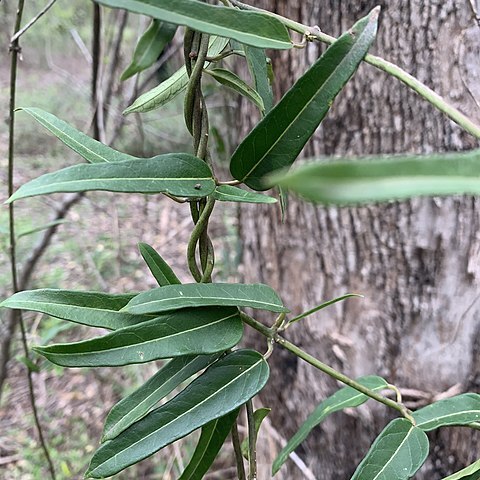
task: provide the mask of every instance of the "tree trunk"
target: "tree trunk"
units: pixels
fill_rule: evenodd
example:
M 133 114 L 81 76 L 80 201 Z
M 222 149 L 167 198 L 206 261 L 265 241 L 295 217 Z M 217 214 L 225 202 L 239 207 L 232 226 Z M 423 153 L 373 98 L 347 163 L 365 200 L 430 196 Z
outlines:
M 404 398 L 419 405 L 434 398 L 450 389 L 479 391 L 480 300 L 480 226 L 478 200 L 470 197 L 418 200 L 357 208 L 318 208 L 290 198 L 286 220 L 282 225 L 278 209 L 244 206 L 241 210 L 241 234 L 243 242 L 243 274 L 247 282 L 265 282 L 275 287 L 294 314 L 346 292 L 359 292 L 365 299 L 351 299 L 305 319 L 290 330 L 288 337 L 315 356 L 352 376 L 379 374 L 402 389 L 416 389 Z M 480 118 L 480 29 L 473 19 L 467 0 L 313 1 L 265 0 L 254 3 L 306 24 L 315 25 L 336 37 L 380 2 L 383 8 L 379 33 L 373 52 L 403 67 L 478 122 Z M 419 153 L 476 148 L 477 142 L 396 80 L 364 64 L 336 101 L 329 115 L 305 151 L 305 156 L 412 152 Z M 334 415 L 315 430 L 297 451 L 319 479 L 348 479 L 374 439 L 392 416 L 392 412 L 371 403 L 366 408 Z M 270 363 L 273 375 L 263 396 L 264 404 L 273 407 L 272 422 L 285 437 L 291 436 L 315 405 L 339 387 L 335 382 L 277 347 Z M 480 432 L 451 427 L 431 434 L 431 453 L 425 466 L 415 478 L 437 480 L 477 459 L 480 448 Z M 307 49 L 280 53 L 274 59 L 277 95 L 281 96 L 319 55 L 324 47 L 311 43 Z M 242 100 L 243 134 L 251 128 L 254 114 Z M 299 471 L 289 464 L 283 478 L 301 478 Z

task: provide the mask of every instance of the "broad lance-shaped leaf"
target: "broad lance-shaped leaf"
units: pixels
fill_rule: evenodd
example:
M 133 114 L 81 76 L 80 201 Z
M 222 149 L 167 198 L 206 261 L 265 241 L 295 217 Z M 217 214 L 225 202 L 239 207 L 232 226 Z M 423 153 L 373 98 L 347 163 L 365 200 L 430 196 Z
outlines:
M 234 39 L 243 43 L 261 48 L 288 49 L 293 46 L 286 27 L 280 21 L 265 14 L 206 4 L 196 0 L 95 0 L 99 3 L 114 8 L 121 8 L 178 25 L 183 25 L 195 30 L 206 33 Z
M 43 347 L 35 347 L 34 350 L 56 364 L 67 367 L 118 366 L 130 364 L 143 363 L 159 359 L 190 355 L 209 354 L 224 351 L 236 345 L 242 337 L 243 329 L 238 310 L 234 308 L 197 308 L 178 311 L 129 327 L 122 328 L 104 336 L 76 343 L 59 344 Z
M 193 455 L 189 463 L 178 480 L 202 480 L 215 459 L 238 416 L 239 411 L 238 409 L 222 417 L 214 420 L 203 426 L 200 438 Z
M 238 93 L 251 101 L 263 112 L 265 108 L 262 98 L 257 91 L 256 91 L 234 73 L 228 70 L 221 68 L 215 68 L 210 70 L 205 69 L 205 72 L 214 78 L 217 82 Z
M 366 54 L 375 37 L 379 10 L 378 6 L 368 16 L 361 20 L 349 31 L 340 37 L 300 79 L 264 119 L 252 130 L 235 151 L 231 160 L 230 169 L 233 176 L 255 190 L 266 190 L 272 185 L 265 177 L 275 171 L 291 166 L 330 108 L 334 99 L 354 73 Z
M 313 202 L 341 205 L 406 199 L 426 195 L 480 194 L 480 149 L 469 152 L 415 156 L 370 157 L 349 161 L 317 162 L 297 168 L 286 175 L 274 175 L 271 180 Z
M 86 135 L 75 128 L 66 122 L 58 118 L 54 115 L 39 108 L 28 107 L 18 109 L 29 114 L 67 146 L 80 155 L 87 161 L 91 163 L 116 162 L 128 160 L 136 160 L 136 157 L 117 151 Z
M 277 201 L 275 198 L 262 194 L 247 191 L 237 187 L 225 185 L 220 185 L 222 186 L 217 186 L 213 194 L 214 198 L 219 201 L 226 201 L 244 203 L 258 203 L 267 204 L 276 203 Z
M 454 474 L 443 479 L 444 480 L 480 480 L 480 459 L 474 463 Z
M 191 155 L 181 153 L 175 154 L 164 154 L 148 159 L 131 160 L 113 163 L 89 164 L 82 164 L 73 166 L 41 176 L 21 186 L 9 199 L 9 203 L 19 199 L 40 195 L 64 192 L 79 192 L 97 190 L 126 193 L 142 193 L 146 194 L 165 193 L 182 197 L 204 197 L 209 195 L 215 190 L 215 184 L 210 169 L 205 162 Z
M 312 413 L 308 417 L 296 433 L 281 451 L 275 460 L 272 467 L 272 473 L 275 475 L 288 458 L 291 453 L 305 440 L 312 430 L 322 422 L 326 417 L 335 412 L 348 408 L 358 407 L 369 400 L 369 397 L 351 387 L 344 387 L 320 403 Z M 376 376 L 360 377 L 357 382 L 372 390 L 377 392 L 386 389 L 388 384 L 383 378 Z
M 156 20 L 153 20 L 150 26 L 144 34 L 140 38 L 134 52 L 132 62 L 123 73 L 120 80 L 125 80 L 153 65 L 157 60 L 167 44 L 172 40 L 178 27 L 174 25 Z
M 243 46 L 249 70 L 254 82 L 255 89 L 263 100 L 265 114 L 269 113 L 273 107 L 274 100 L 273 96 L 273 92 L 269 77 L 267 58 L 264 50 L 245 45 Z
M 137 113 L 143 113 L 151 111 L 160 107 L 172 100 L 183 91 L 186 89 L 189 79 L 185 66 L 183 66 L 166 80 L 156 87 L 143 94 L 135 100 L 133 104 L 126 109 L 122 114 Z M 215 57 L 221 53 L 228 44 L 229 40 L 222 37 L 212 37 L 209 42 L 208 57 Z M 207 61 L 204 68 L 206 68 L 211 64 Z
M 480 395 L 473 393 L 465 393 L 454 397 L 441 400 L 415 411 L 413 415 L 418 427 L 425 431 L 429 431 L 441 427 L 455 425 L 467 425 L 480 420 Z
M 109 413 L 106 419 L 102 439 L 102 443 L 115 437 L 131 425 L 142 418 L 147 414 L 164 398 L 183 382 L 187 380 L 193 375 L 207 367 L 213 362 L 218 359 L 221 353 L 211 355 L 187 356 L 178 357 L 172 360 L 167 364 L 145 383 L 131 394 L 123 399 L 114 406 Z
M 429 450 L 429 442 L 425 432 L 405 419 L 396 419 L 386 426 L 377 438 L 355 472 L 351 480 L 408 480 L 416 473 L 426 460 Z
M 0 303 L 0 307 L 28 310 L 43 313 L 48 315 L 88 326 L 113 330 L 130 326 L 152 319 L 152 316 L 138 315 L 133 315 L 125 311 L 120 311 L 136 294 L 122 294 L 118 295 L 99 292 L 88 292 L 48 289 L 22 291 L 17 293 Z
M 138 295 L 131 300 L 124 309 L 133 314 L 142 314 L 155 313 L 192 307 L 215 306 L 225 306 L 248 307 L 266 310 L 274 312 L 288 312 L 275 292 L 271 287 L 261 284 L 230 284 L 226 283 L 198 284 L 191 284 L 173 285 L 156 288 Z
M 164 286 L 174 284 L 179 284 L 181 283 L 171 268 L 155 250 L 153 247 L 145 243 L 139 243 L 138 246 L 140 252 L 148 267 L 160 286 Z
M 268 380 L 269 370 L 267 363 L 259 353 L 251 350 L 238 350 L 228 355 L 217 362 L 169 402 L 155 410 L 110 441 L 104 444 L 95 452 L 85 477 L 102 478 L 110 476 L 151 455 L 172 442 L 187 435 L 196 429 L 235 410 L 259 392 Z

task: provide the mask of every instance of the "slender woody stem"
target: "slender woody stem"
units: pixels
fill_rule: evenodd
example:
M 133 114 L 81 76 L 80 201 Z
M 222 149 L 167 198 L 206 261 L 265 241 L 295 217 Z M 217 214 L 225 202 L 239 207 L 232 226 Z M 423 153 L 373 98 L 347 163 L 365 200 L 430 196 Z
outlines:
M 415 421 L 410 412 L 404 405 L 387 398 L 369 389 L 361 384 L 341 373 L 307 353 L 295 345 L 277 334 L 274 340 L 286 349 L 311 365 L 339 381 L 349 386 L 371 398 L 391 408 L 396 410 L 415 425 Z
M 16 86 L 18 66 L 18 57 L 20 52 L 19 35 L 15 39 L 15 34 L 19 33 L 24 7 L 24 0 L 19 0 L 17 10 L 14 34 L 14 38 L 10 44 L 11 61 L 10 66 L 10 89 L 9 112 L 9 138 L 8 161 L 8 193 L 10 197 L 13 193 L 14 185 L 13 179 L 14 167 L 14 149 L 16 90 Z M 38 414 L 31 370 L 27 365 L 27 376 L 30 401 L 35 424 L 41 446 L 46 459 L 52 480 L 55 480 L 55 470 L 44 437 Z M 16 260 L 15 216 L 13 203 L 9 203 L 10 254 L 11 271 L 13 292 L 17 293 L 19 289 Z M 26 330 L 22 315 L 20 311 L 16 310 L 15 316 L 20 325 L 22 343 L 26 359 L 30 361 L 30 355 L 27 341 Z
M 246 480 L 246 476 L 240 442 L 238 428 L 236 420 L 232 427 L 231 433 L 232 443 L 234 450 L 237 468 L 238 480 Z
M 396 78 L 406 85 L 470 134 L 480 140 L 480 127 L 457 109 L 448 103 L 445 99 L 414 77 L 398 66 L 380 57 L 368 54 L 364 58 L 365 62 L 379 69 Z M 304 35 L 310 40 L 316 40 L 330 45 L 337 39 L 322 32 L 318 27 L 309 27 L 305 25 L 269 11 L 265 10 L 245 4 L 236 0 L 230 0 L 233 5 L 243 9 L 257 11 L 276 18 L 282 22 L 288 28 Z
M 257 480 L 257 472 L 256 449 L 256 444 L 257 436 L 256 431 L 254 414 L 253 401 L 250 399 L 246 404 L 247 419 L 248 427 L 249 454 L 248 461 L 249 459 L 249 473 L 248 480 Z

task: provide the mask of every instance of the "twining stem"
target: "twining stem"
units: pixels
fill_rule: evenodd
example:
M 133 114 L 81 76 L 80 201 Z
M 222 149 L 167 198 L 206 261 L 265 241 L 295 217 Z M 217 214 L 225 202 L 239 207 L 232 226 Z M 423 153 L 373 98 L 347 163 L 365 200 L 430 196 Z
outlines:
M 427 86 L 398 66 L 380 57 L 368 54 L 364 58 L 365 62 L 383 71 L 396 78 L 406 85 L 470 134 L 480 140 L 480 127 L 457 109 L 451 105 L 442 97 Z M 319 27 L 309 27 L 303 24 L 294 21 L 272 12 L 248 5 L 236 0 L 230 0 L 233 5 L 243 9 L 257 11 L 276 18 L 282 22 L 286 27 L 303 35 L 309 40 L 316 40 L 329 45 L 336 41 L 335 37 L 326 34 L 320 31 Z
M 249 461 L 249 471 L 248 480 L 257 480 L 257 470 L 256 449 L 257 433 L 256 435 L 255 419 L 254 414 L 253 401 L 250 399 L 246 404 L 248 431 Z
M 245 469 L 243 461 L 243 456 L 241 450 L 241 446 L 240 442 L 238 428 L 236 420 L 232 427 L 231 433 L 232 443 L 234 450 L 236 462 L 237 470 L 238 480 L 246 480 L 246 476 Z
M 371 398 L 391 408 L 396 410 L 415 425 L 415 421 L 410 412 L 404 405 L 393 400 L 387 398 L 371 390 L 319 360 L 304 351 L 278 334 L 274 328 L 268 328 L 253 318 L 242 312 L 240 314 L 242 321 L 261 333 L 269 339 L 280 345 L 295 355 L 316 368 L 344 384 L 349 386 Z
M 8 196 L 13 195 L 14 185 L 13 176 L 14 172 L 15 122 L 16 92 L 16 86 L 18 66 L 18 57 L 20 52 L 19 35 L 11 41 L 10 46 L 11 59 L 10 68 L 10 88 L 9 111 L 9 138 L 8 161 Z M 55 471 L 53 465 L 44 437 L 38 414 L 31 370 L 27 364 L 27 375 L 30 401 L 33 415 L 40 443 L 46 459 L 50 473 L 51 478 L 55 480 Z M 9 207 L 10 256 L 12 283 L 13 292 L 17 293 L 19 289 L 16 260 L 16 246 L 14 205 L 10 202 Z M 16 310 L 14 316 L 14 320 L 18 320 L 20 326 L 22 342 L 25 357 L 29 363 L 31 362 L 28 346 L 25 325 L 20 311 Z M 24 0 L 19 0 L 17 10 L 15 23 L 14 36 L 20 29 L 24 7 Z

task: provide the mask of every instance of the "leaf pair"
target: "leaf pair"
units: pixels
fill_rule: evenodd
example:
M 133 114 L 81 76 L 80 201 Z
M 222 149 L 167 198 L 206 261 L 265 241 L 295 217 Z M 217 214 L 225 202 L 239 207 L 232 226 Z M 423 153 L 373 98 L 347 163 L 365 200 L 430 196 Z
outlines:
M 428 438 L 425 433 L 437 428 L 454 425 L 462 425 L 467 426 L 480 420 L 480 394 L 467 393 L 439 401 L 425 407 L 413 413 L 416 425 L 405 419 L 396 419 L 387 426 L 376 439 L 369 451 L 356 470 L 352 480 L 406 480 L 413 476 L 423 464 L 427 457 L 429 450 Z M 367 396 L 349 387 L 345 387 L 322 402 L 308 418 L 280 453 L 273 465 L 273 475 L 277 472 L 289 456 L 318 424 L 322 422 L 328 415 L 346 408 L 356 407 L 364 403 L 368 400 Z M 389 386 L 383 378 L 371 376 L 358 379 L 358 382 L 374 391 L 381 391 Z M 473 471 L 475 467 L 471 466 L 466 472 Z
M 234 411 L 261 390 L 267 381 L 269 372 L 267 363 L 259 353 L 248 350 L 238 350 L 226 356 L 212 365 L 206 372 L 195 380 L 180 393 L 164 405 L 154 410 L 114 438 L 103 443 L 93 456 L 86 477 L 101 478 L 113 475 L 127 467 L 151 455 L 165 446 L 214 420 Z
M 215 182 L 210 169 L 206 163 L 193 155 L 182 153 L 161 155 L 151 158 L 137 158 L 117 151 L 85 135 L 53 115 L 36 108 L 22 109 L 31 115 L 65 144 L 90 163 L 72 166 L 53 173 L 46 174 L 31 181 L 19 188 L 7 202 L 12 202 L 19 199 L 39 195 L 63 192 L 80 192 L 92 190 L 102 190 L 127 193 L 165 193 L 186 198 L 200 198 L 212 194 L 215 189 Z

